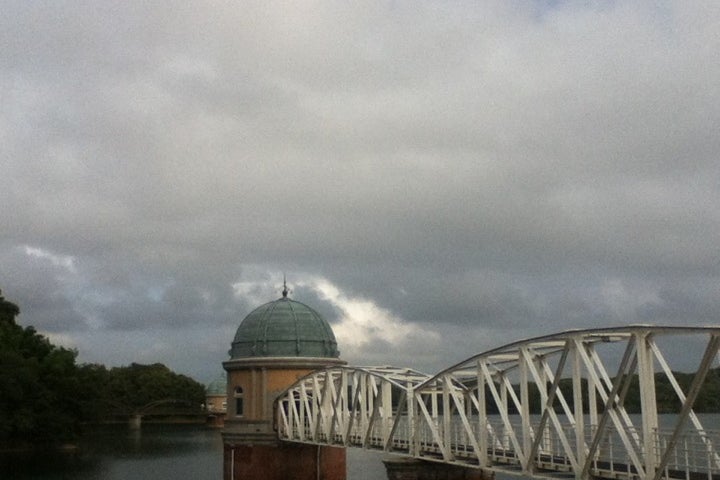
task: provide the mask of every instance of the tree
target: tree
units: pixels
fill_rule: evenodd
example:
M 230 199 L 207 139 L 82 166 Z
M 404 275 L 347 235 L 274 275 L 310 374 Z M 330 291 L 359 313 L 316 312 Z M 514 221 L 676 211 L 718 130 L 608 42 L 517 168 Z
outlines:
M 186 376 L 174 373 L 163 364 L 143 365 L 134 363 L 126 367 L 107 368 L 96 364 L 76 365 L 77 351 L 54 345 L 31 326 L 23 328 L 14 321 L 20 309 L 0 296 L 0 442 L 7 443 L 22 441 L 36 444 L 61 442 L 75 438 L 79 433 L 82 422 L 102 421 L 117 413 L 129 414 L 153 402 L 173 399 L 183 403 L 183 409 L 186 413 L 189 406 L 199 412 L 205 398 L 203 385 Z
M 111 368 L 108 372 L 107 390 L 103 394 L 104 398 L 109 399 L 108 404 L 113 404 L 128 411 L 138 410 L 154 402 L 169 400 L 174 400 L 184 404 L 183 409 L 187 411 L 188 407 L 198 410 L 205 400 L 205 387 L 189 377 L 172 372 L 169 368 L 160 363 L 145 365 L 133 363 L 128 366 Z
M 22 328 L 14 322 L 0 322 L 0 440 L 31 440 L 35 442 L 47 442 L 72 438 L 78 433 L 80 421 L 80 406 L 75 397 L 80 385 L 75 364 L 76 352 L 65 348 L 54 346 L 43 336 L 37 333 L 33 327 Z

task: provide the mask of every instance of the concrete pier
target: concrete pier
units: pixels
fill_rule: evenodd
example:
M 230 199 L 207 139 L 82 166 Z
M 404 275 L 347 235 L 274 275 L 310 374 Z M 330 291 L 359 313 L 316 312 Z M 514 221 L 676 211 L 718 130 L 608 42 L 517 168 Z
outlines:
M 138 414 L 135 414 L 130 416 L 128 421 L 128 425 L 131 430 L 137 430 L 141 429 L 142 421 L 142 415 Z
M 225 453 L 224 478 L 229 479 L 298 480 L 346 480 L 346 473 L 345 452 L 344 448 L 328 447 L 310 445 L 279 443 L 275 445 L 225 445 Z
M 494 479 L 494 474 L 480 469 L 445 464 L 426 461 L 405 457 L 390 457 L 383 459 L 386 470 L 388 480 L 490 480 Z

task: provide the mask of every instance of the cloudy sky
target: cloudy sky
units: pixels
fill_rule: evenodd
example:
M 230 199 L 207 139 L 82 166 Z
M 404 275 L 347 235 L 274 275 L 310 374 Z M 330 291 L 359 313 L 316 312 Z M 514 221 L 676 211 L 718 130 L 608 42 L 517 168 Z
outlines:
M 395 364 L 432 372 L 480 352 L 515 340 L 572 328 L 640 323 L 698 325 L 720 322 L 720 3 L 713 1 L 597 1 L 506 0 L 475 2 L 250 2 L 4 1 L 0 22 L 0 289 L 21 308 L 20 324 L 34 326 L 56 343 L 78 349 L 80 361 L 115 365 L 160 362 L 205 382 L 218 374 L 240 320 L 256 306 L 279 297 L 285 272 L 294 299 L 315 307 L 333 324 L 343 357 L 354 364 Z

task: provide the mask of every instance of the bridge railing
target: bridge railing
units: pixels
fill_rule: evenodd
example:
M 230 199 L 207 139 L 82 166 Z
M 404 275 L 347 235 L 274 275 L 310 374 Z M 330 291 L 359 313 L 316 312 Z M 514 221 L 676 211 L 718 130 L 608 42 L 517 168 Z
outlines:
M 713 445 L 720 445 L 720 431 L 715 430 L 705 432 L 701 435 L 694 431 L 683 434 L 678 438 L 670 452 L 668 461 L 665 467 L 666 474 L 673 471 L 676 478 L 680 472 L 684 478 L 689 478 L 693 472 L 706 472 L 709 478 L 720 478 L 720 465 L 717 460 L 717 454 Z M 673 432 L 666 429 L 657 432 L 655 442 L 658 455 L 667 449 Z

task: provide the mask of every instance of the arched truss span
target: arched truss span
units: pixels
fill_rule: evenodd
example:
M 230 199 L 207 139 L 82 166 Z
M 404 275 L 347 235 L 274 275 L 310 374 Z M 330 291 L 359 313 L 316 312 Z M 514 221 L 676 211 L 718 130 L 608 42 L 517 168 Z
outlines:
M 396 423 L 401 417 L 398 413 L 398 405 L 408 402 L 410 392 L 421 383 L 429 379 L 428 375 L 409 369 L 386 366 L 378 367 L 357 367 L 337 366 L 313 373 L 301 379 L 279 396 L 276 403 L 278 433 L 281 439 L 306 443 L 361 447 L 393 451 L 399 445 L 389 445 L 391 439 L 401 439 Z
M 410 370 L 387 367 L 364 368 L 336 367 L 312 374 L 298 381 L 278 399 L 278 434 L 282 440 L 374 449 L 425 459 L 464 465 L 499 472 L 549 478 L 573 476 L 579 480 L 594 477 L 657 480 L 664 478 L 720 478 L 720 433 L 707 429 L 693 408 L 708 373 L 720 376 L 720 368 L 713 369 L 720 345 L 720 327 L 662 327 L 641 325 L 613 328 L 576 330 L 520 341 L 476 355 L 431 377 Z M 659 416 L 659 410 L 670 406 L 680 413 Z M 693 375 L 679 375 L 680 370 Z

